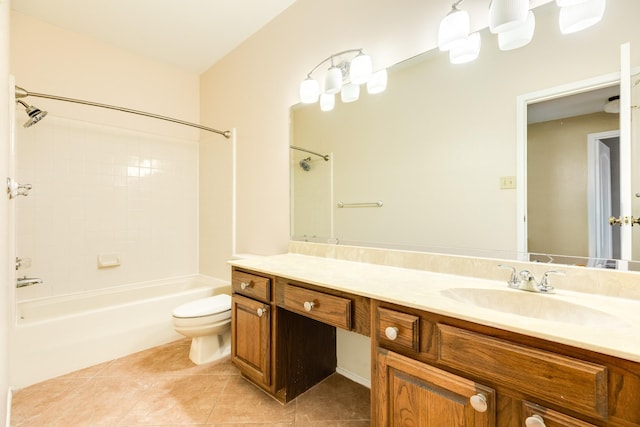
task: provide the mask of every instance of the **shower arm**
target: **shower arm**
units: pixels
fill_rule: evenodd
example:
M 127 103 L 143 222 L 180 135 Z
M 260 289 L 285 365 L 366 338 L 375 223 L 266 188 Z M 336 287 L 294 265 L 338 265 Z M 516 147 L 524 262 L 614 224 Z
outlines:
M 302 148 L 296 146 L 290 145 L 290 148 L 296 150 L 301 151 L 315 155 L 322 158 L 326 161 L 330 160 L 329 159 L 329 155 L 325 155 L 321 154 Z
M 30 92 L 18 86 L 15 86 L 15 90 L 16 102 L 23 102 L 19 99 L 29 96 L 80 104 L 109 109 L 148 117 L 172 122 L 183 125 L 197 128 L 203 130 L 219 134 L 228 139 L 231 137 L 231 131 L 228 130 L 224 131 L 219 130 L 193 123 L 173 118 L 137 110 L 116 106 L 89 101 L 53 95 L 38 93 L 34 92 Z

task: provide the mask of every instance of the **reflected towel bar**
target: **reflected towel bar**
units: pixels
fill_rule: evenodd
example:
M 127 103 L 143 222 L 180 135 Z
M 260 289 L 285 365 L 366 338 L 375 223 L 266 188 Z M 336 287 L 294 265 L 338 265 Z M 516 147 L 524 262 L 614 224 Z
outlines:
M 348 203 L 338 202 L 337 205 L 338 208 L 342 208 L 363 207 L 381 207 L 383 206 L 383 202 L 379 200 L 379 201 L 375 202 L 353 203 Z

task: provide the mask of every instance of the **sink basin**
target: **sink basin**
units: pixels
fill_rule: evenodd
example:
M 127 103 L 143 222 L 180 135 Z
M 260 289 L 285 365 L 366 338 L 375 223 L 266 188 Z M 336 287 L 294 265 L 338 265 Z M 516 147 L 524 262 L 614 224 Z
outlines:
M 467 288 L 452 288 L 439 292 L 444 296 L 459 302 L 490 310 L 531 318 L 546 320 L 563 323 L 594 327 L 630 327 L 627 323 L 615 316 L 600 310 L 559 299 L 551 295 L 505 289 Z

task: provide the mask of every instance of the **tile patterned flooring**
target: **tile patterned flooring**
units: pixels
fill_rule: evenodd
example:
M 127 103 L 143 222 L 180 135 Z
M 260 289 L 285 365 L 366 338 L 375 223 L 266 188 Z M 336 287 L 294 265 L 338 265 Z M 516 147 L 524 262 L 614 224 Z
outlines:
M 12 427 L 54 427 L 145 426 L 168 427 L 178 426 L 275 427 L 319 426 L 334 427 L 361 427 L 370 426 L 370 390 L 339 375 L 335 374 L 286 405 L 282 405 L 242 377 L 228 359 L 199 366 L 193 364 L 188 358 L 190 341 L 185 339 L 134 354 L 21 389 L 14 393 L 12 408 Z

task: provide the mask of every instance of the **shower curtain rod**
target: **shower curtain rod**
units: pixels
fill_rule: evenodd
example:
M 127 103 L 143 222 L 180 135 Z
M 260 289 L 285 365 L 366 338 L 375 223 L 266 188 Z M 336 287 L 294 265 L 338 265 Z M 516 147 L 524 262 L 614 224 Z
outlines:
M 330 160 L 329 159 L 329 155 L 325 155 L 321 154 L 302 148 L 296 146 L 290 145 L 290 148 L 296 150 L 302 151 L 308 153 L 318 156 L 322 158 L 326 161 Z
M 116 106 L 89 101 L 65 97 L 34 92 L 30 92 L 16 85 L 15 88 L 15 95 L 17 99 L 24 98 L 28 96 L 81 104 L 120 111 L 172 122 L 200 129 L 219 134 L 228 139 L 231 137 L 231 131 L 228 130 L 224 131 L 219 130 L 193 123 L 173 118 L 137 110 Z

